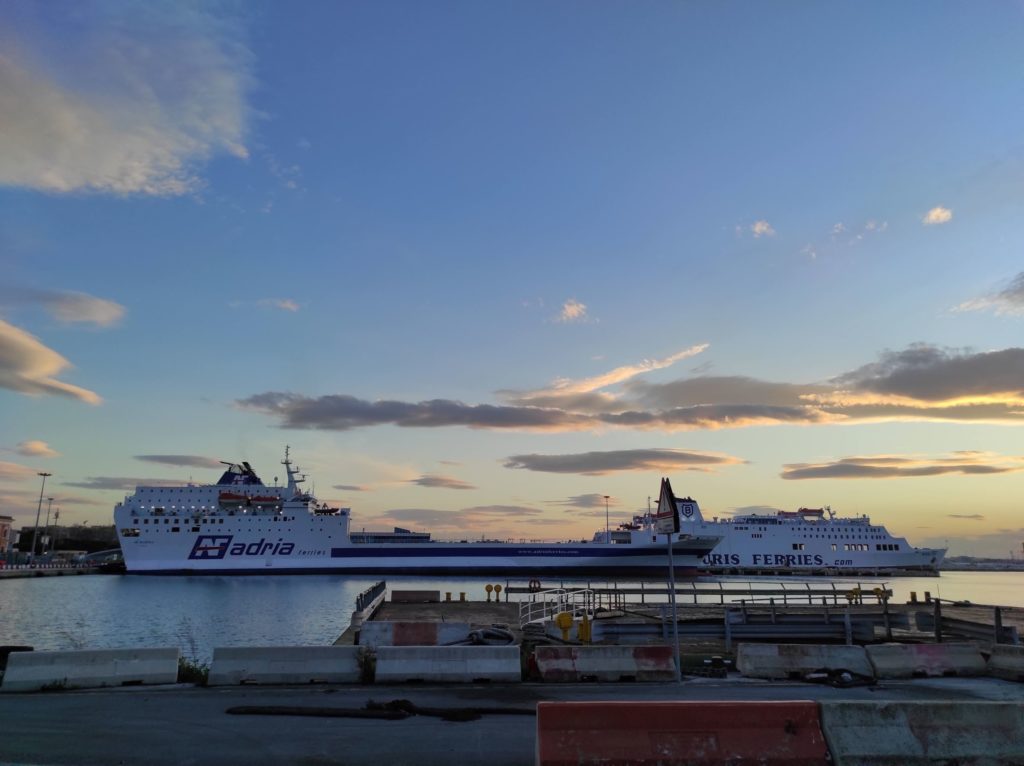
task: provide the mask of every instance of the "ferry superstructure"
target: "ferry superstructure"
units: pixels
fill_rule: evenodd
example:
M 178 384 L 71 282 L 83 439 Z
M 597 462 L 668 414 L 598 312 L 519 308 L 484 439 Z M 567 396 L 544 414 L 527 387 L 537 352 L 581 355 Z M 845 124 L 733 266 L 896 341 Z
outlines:
M 723 519 L 705 520 L 696 501 L 689 497 L 677 500 L 681 529 L 696 535 L 712 535 L 722 537 L 719 545 L 702 559 L 702 570 L 719 574 L 794 573 L 842 574 L 847 572 L 898 574 L 936 574 L 946 554 L 946 549 L 913 547 L 905 538 L 893 536 L 884 526 L 872 523 L 868 516 L 839 517 L 829 508 L 801 508 L 796 511 L 777 511 L 773 513 L 746 513 Z
M 432 540 L 430 534 L 397 529 L 392 532 L 351 532 L 349 508 L 328 507 L 300 487 L 305 479 L 286 452 L 283 462 L 288 476 L 286 486 L 266 486 L 247 462 L 229 464 L 216 485 L 142 486 L 115 506 L 114 517 L 127 572 L 155 574 L 290 574 L 305 573 L 442 574 L 514 574 L 522 576 L 549 574 L 599 574 L 660 575 L 667 571 L 667 535 L 655 535 L 651 526 L 642 526 L 611 541 L 562 543 L 485 541 L 443 542 Z M 678 574 L 695 573 L 701 560 L 713 549 L 719 538 L 715 535 L 691 534 L 689 530 L 671 535 L 674 568 Z

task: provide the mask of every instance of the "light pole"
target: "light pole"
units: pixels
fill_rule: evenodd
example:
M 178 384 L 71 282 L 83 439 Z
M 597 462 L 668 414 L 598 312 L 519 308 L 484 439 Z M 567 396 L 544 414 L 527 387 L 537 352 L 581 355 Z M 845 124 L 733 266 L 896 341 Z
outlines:
M 44 527 L 44 537 L 46 538 L 43 549 L 40 553 L 45 554 L 49 546 L 49 523 L 52 506 L 53 497 L 48 497 L 48 506 L 46 519 Z
M 609 495 L 604 495 L 606 510 L 606 542 L 611 543 L 610 533 L 609 518 Z
M 39 472 L 36 474 L 42 478 L 42 484 L 39 499 L 37 506 L 37 514 L 34 528 L 32 549 L 30 559 L 30 563 L 35 563 L 35 558 L 38 538 L 39 522 L 41 511 L 41 505 L 46 479 L 53 474 L 46 472 Z

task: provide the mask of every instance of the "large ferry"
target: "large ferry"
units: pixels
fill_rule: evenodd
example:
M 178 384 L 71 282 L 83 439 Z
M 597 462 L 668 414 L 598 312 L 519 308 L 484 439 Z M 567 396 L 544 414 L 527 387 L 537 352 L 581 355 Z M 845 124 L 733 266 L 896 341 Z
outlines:
M 884 526 L 872 523 L 866 515 L 855 517 L 839 517 L 829 508 L 801 508 L 796 511 L 777 511 L 773 513 L 745 513 L 725 519 L 705 520 L 696 501 L 689 497 L 676 500 L 682 529 L 694 535 L 709 535 L 721 537 L 719 545 L 702 559 L 702 570 L 718 574 L 842 574 L 846 573 L 911 574 L 936 574 L 946 554 L 946 549 L 913 547 L 905 538 L 893 536 Z
M 441 542 L 432 540 L 430 535 L 396 528 L 393 532 L 351 532 L 349 508 L 328 507 L 302 488 L 305 478 L 285 452 L 286 486 L 266 486 L 247 462 L 229 464 L 216 485 L 141 486 L 114 507 L 114 519 L 128 573 L 171 574 L 286 574 L 305 573 L 444 574 L 514 574 L 522 576 L 549 574 L 602 574 L 661 575 L 668 566 L 668 536 L 655 534 L 652 524 L 637 525 L 629 534 L 602 541 L 557 543 L 486 541 Z M 671 534 L 673 565 L 677 574 L 695 573 L 701 561 L 716 545 L 719 536 L 687 531 Z

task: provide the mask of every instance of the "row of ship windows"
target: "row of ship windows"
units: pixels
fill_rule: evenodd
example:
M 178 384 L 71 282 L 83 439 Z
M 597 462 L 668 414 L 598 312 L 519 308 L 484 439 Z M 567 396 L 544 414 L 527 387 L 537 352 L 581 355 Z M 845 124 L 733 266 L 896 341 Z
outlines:
M 847 543 L 843 545 L 843 551 L 870 551 L 870 545 L 863 543 Z M 900 551 L 900 544 L 875 544 L 876 551 Z M 801 551 L 805 550 L 805 543 L 792 543 L 792 549 L 796 551 Z M 831 551 L 837 551 L 837 543 L 831 543 Z
M 203 518 L 201 523 L 208 524 L 223 524 L 225 519 L 207 518 Z M 275 516 L 270 518 L 278 522 L 295 520 L 296 517 L 282 517 Z M 164 518 L 163 525 L 169 525 L 173 520 L 169 518 Z M 161 519 L 153 519 L 152 522 L 155 526 L 161 524 Z M 151 519 L 144 519 L 143 524 L 147 525 L 151 523 Z M 134 518 L 133 525 L 139 525 L 139 520 Z M 175 523 L 178 520 L 174 519 Z
M 136 527 L 130 527 L 128 528 L 123 528 L 119 531 L 123 537 L 139 537 L 143 530 Z M 154 532 L 158 533 L 162 531 L 166 531 L 172 533 L 178 533 L 182 530 L 178 525 L 167 530 L 155 529 L 145 531 L 150 532 Z M 196 534 L 202 530 L 199 526 L 192 526 L 189 531 Z M 277 531 L 281 532 L 292 532 L 291 528 Z M 224 532 L 233 532 L 234 530 L 229 528 Z M 328 535 L 329 539 L 332 536 Z
M 802 533 L 806 537 L 812 537 L 816 539 L 869 539 L 873 540 L 884 539 L 888 539 L 882 535 L 851 535 L 839 534 L 833 535 Z M 760 538 L 764 535 L 754 533 L 750 536 L 754 538 Z M 737 531 L 745 531 L 749 528 L 743 527 L 736 527 Z M 766 531 L 762 526 L 761 531 Z

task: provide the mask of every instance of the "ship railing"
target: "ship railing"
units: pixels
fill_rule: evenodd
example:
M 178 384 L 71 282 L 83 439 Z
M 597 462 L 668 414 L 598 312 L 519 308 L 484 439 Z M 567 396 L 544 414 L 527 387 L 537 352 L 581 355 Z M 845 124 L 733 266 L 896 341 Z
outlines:
M 520 625 L 547 620 L 560 613 L 567 612 L 575 616 L 585 613 L 592 615 L 599 605 L 599 595 L 590 589 L 570 589 L 558 588 L 531 593 L 530 598 L 519 603 L 519 611 Z

